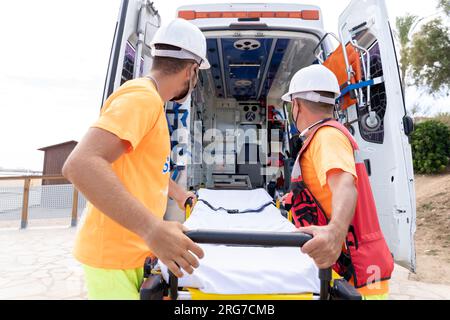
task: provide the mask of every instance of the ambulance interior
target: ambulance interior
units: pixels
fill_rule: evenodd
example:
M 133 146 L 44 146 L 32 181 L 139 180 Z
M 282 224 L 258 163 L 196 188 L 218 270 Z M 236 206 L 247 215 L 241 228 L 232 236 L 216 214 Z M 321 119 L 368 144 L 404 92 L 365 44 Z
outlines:
M 315 63 L 323 62 L 330 52 L 320 54 L 320 36 L 307 32 L 267 31 L 229 31 L 206 32 L 208 48 L 208 58 L 211 64 L 211 70 L 201 71 L 199 84 L 193 96 L 191 117 L 192 129 L 200 123 L 204 133 L 211 129 L 215 130 L 212 134 L 204 136 L 202 152 L 203 156 L 212 153 L 215 157 L 215 163 L 205 163 L 192 165 L 188 174 L 188 186 L 196 190 L 202 186 L 215 189 L 245 189 L 266 188 L 272 196 L 277 190 L 282 193 L 289 188 L 290 170 L 296 155 L 296 132 L 289 118 L 290 105 L 283 102 L 280 97 L 288 91 L 291 78 L 299 69 Z M 382 121 L 386 105 L 383 99 L 384 84 L 380 86 L 372 86 L 372 95 L 376 100 L 370 117 L 375 117 L 376 125 L 371 127 L 362 124 L 360 132 L 372 141 L 383 141 Z M 357 118 L 368 116 L 369 110 L 361 110 Z M 380 77 L 381 62 L 377 72 L 375 64 L 370 67 Z M 370 50 L 376 53 L 377 47 L 375 43 Z M 345 75 L 345 65 L 342 60 L 341 68 Z
M 240 188 L 253 189 L 266 187 L 271 181 L 280 177 L 280 170 L 273 170 L 272 175 L 266 176 L 265 171 L 270 167 L 279 166 L 283 151 L 289 151 L 286 145 L 288 122 L 280 98 L 284 91 L 287 90 L 292 72 L 310 64 L 315 60 L 312 52 L 318 40 L 313 36 L 305 34 L 302 38 L 294 39 L 291 35 L 271 34 L 266 31 L 264 36 L 257 37 L 255 31 L 241 32 L 241 37 L 233 37 L 233 32 L 222 32 L 216 35 L 208 35 L 208 58 L 211 64 L 211 69 L 201 73 L 201 81 L 194 97 L 192 114 L 195 121 L 201 121 L 204 130 L 216 129 L 215 133 L 224 143 L 211 144 L 211 139 L 204 139 L 204 146 L 215 154 L 215 164 L 205 163 L 200 167 L 195 168 L 192 176 L 194 186 L 199 183 L 211 188 Z M 272 151 L 271 141 L 280 146 L 284 144 L 284 148 Z M 271 137 L 271 129 L 280 129 L 280 134 Z M 310 54 L 296 54 L 299 52 L 310 52 Z M 232 130 L 236 130 L 236 134 L 232 135 Z

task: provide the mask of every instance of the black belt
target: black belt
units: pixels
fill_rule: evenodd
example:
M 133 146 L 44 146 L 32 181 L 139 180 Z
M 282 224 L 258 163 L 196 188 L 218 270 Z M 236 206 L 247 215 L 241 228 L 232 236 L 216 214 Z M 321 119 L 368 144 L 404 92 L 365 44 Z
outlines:
M 271 202 L 267 203 L 260 207 L 255 209 L 249 209 L 241 211 L 236 209 L 232 210 L 221 207 L 217 208 L 213 207 L 208 201 L 202 199 L 198 199 L 198 202 L 202 202 L 203 203 L 207 206 L 214 211 L 225 211 L 229 214 L 241 214 L 254 213 L 258 213 L 262 212 L 266 208 L 273 205 L 275 206 L 275 202 Z

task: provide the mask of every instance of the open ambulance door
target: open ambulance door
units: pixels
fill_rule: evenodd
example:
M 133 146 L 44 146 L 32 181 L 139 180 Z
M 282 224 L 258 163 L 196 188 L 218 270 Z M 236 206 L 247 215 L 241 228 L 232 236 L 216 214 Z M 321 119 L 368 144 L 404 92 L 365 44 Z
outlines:
M 122 0 L 110 57 L 109 65 L 105 85 L 102 105 L 112 93 L 125 82 L 132 79 L 141 77 L 146 71 L 150 70 L 152 60 L 151 56 L 150 43 L 161 22 L 160 16 L 153 6 L 153 3 L 148 0 Z
M 352 70 L 348 55 L 343 54 L 346 61 L 348 79 L 356 73 L 361 73 L 361 79 L 340 84 L 345 86 L 350 84 L 354 85 L 347 98 L 351 102 L 341 108 L 341 119 L 354 135 L 358 142 L 369 173 L 378 211 L 381 226 L 391 251 L 397 263 L 415 272 L 416 263 L 414 239 L 416 224 L 416 211 L 412 154 L 409 136 L 413 130 L 412 120 L 407 115 L 394 43 L 386 6 L 385 0 L 352 0 L 339 19 L 339 36 L 343 45 L 356 47 L 361 70 Z

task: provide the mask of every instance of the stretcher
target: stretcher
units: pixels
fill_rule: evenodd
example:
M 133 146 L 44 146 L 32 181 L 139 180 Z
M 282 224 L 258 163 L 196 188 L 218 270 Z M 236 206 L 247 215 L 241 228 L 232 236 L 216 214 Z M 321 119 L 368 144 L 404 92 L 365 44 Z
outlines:
M 265 190 L 226 190 L 222 191 L 201 189 L 198 193 L 198 201 L 191 213 L 189 202 L 186 209 L 187 219 L 184 225 L 190 230 L 185 234 L 202 248 L 206 255 L 200 262 L 200 267 L 191 275 L 186 274 L 180 279 L 176 278 L 163 263 L 151 258 L 147 259 L 144 268 L 145 280 L 140 290 L 141 300 L 314 300 L 347 299 L 352 300 L 361 299 L 360 295 L 349 283 L 335 275 L 331 269 L 318 270 L 311 258 L 301 252 L 300 248 L 313 238 L 309 235 L 295 232 L 295 227 L 281 212 Z

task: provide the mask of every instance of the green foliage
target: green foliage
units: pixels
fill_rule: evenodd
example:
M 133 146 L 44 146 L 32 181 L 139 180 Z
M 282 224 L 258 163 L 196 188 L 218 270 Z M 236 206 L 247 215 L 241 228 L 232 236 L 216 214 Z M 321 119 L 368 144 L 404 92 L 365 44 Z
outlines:
M 424 86 L 428 88 L 429 93 L 434 94 L 438 94 L 444 90 L 449 94 L 448 88 L 450 84 L 450 29 L 444 25 L 443 20 L 439 18 L 431 21 L 424 25 L 418 33 L 414 35 L 411 46 L 408 53 L 408 61 L 411 66 L 412 76 L 417 86 Z
M 417 124 L 414 132 L 412 138 L 413 159 L 415 171 L 418 173 L 430 174 L 443 172 L 450 163 L 450 130 L 448 126 L 440 121 L 433 120 L 429 120 L 422 123 Z
M 442 9 L 447 16 L 450 16 L 450 0 L 438 0 L 438 8 Z

